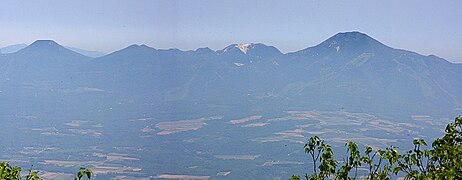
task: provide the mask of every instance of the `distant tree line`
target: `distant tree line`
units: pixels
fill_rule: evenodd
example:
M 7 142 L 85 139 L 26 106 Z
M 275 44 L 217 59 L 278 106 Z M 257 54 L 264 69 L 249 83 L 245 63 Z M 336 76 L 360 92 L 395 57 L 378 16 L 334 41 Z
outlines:
M 391 146 L 385 149 L 375 149 L 367 145 L 362 154 L 357 144 L 353 142 L 348 142 L 345 144 L 348 154 L 341 162 L 334 159 L 334 154 L 330 145 L 316 136 L 312 137 L 304 146 L 305 153 L 309 154 L 313 164 L 313 173 L 303 175 L 308 180 L 335 179 L 344 180 L 355 179 L 359 178 L 372 180 L 377 179 L 390 179 L 394 176 L 404 176 L 404 179 L 420 179 L 424 180 L 429 179 L 462 179 L 462 117 L 459 116 L 451 123 L 447 125 L 444 136 L 433 141 L 430 147 L 425 148 L 428 144 L 422 139 L 413 139 L 414 148 L 403 153 L 399 153 L 397 147 Z M 358 175 L 358 168 L 367 169 L 367 174 Z M 293 175 L 290 180 L 300 180 L 301 176 Z

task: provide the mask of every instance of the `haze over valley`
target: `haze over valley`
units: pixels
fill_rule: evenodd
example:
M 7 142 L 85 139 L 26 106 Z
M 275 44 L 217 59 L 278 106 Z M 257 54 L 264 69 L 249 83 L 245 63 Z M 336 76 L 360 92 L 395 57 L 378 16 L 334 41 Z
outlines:
M 462 178 L 460 138 L 462 122 L 462 87 L 462 1 L 453 0 L 443 1 L 372 1 L 366 0 L 344 1 L 325 0 L 291 1 L 247 1 L 128 0 L 30 1 L 2 0 L 0 7 L 0 153 L 0 179 L 29 179 L 35 175 L 43 179 L 85 179 L 109 179 L 128 180 L 179 179 L 202 180 L 225 179 L 297 179 L 297 175 L 330 178 L 374 179 L 386 176 L 396 180 L 411 175 L 417 179 Z M 322 153 L 316 166 L 310 159 Z M 444 140 L 434 140 L 446 135 Z
M 444 126 L 456 114 L 462 114 L 462 95 L 459 91 L 462 87 L 462 66 L 432 55 L 425 56 L 410 51 L 392 48 L 361 32 L 341 32 L 314 46 L 291 53 L 282 53 L 275 47 L 259 43 L 233 44 L 216 51 L 206 48 L 189 51 L 174 49 L 156 49 L 143 45 L 132 45 L 99 58 L 92 58 L 73 51 L 51 40 L 39 40 L 17 51 L 0 55 L 0 96 L 2 100 L 0 116 L 4 125 L 4 130 L 0 132 L 2 137 L 11 137 L 1 141 L 1 160 L 24 165 L 33 164 L 46 178 L 69 178 L 78 166 L 89 166 L 94 170 L 97 179 L 118 178 L 186 178 L 197 179 L 286 178 L 306 170 L 307 164 L 302 147 L 308 137 L 317 135 L 333 143 L 335 148 L 341 148 L 346 141 L 353 140 L 363 145 L 372 144 L 381 148 L 394 145 L 406 148 L 406 143 L 417 137 L 432 139 L 442 135 Z

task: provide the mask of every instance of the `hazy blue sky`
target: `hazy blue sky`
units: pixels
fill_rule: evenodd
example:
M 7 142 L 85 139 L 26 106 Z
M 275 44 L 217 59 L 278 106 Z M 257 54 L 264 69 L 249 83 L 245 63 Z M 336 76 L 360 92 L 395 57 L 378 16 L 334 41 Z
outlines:
M 167 0 L 163 1 L 149 0 L 32 0 L 0 0 L 0 47 L 18 43 L 30 43 L 37 39 L 55 39 L 59 44 L 106 52 L 110 52 L 135 43 L 148 45 L 155 48 L 167 48 L 176 47 L 183 50 L 188 50 L 207 46 L 213 49 L 221 49 L 232 43 L 259 42 L 278 47 L 282 52 L 291 52 L 315 45 L 338 32 L 351 31 L 361 31 L 390 46 L 415 51 L 426 55 L 435 54 L 451 61 L 462 61 L 462 0 L 430 1 L 383 1 L 361 0 L 349 1 L 344 0 L 334 1 L 325 0 L 313 1 L 272 1 L 226 0 L 193 1 Z

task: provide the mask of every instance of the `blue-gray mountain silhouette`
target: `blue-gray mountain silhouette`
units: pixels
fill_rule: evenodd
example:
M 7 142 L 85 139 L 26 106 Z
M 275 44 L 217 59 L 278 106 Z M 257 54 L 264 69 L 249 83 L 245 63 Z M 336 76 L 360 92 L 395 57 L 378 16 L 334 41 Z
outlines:
M 94 58 L 103 56 L 106 54 L 101 52 L 95 51 L 86 50 L 78 48 L 66 46 L 67 49 L 71 50 L 86 56 Z M 18 51 L 27 47 L 29 45 L 25 44 L 13 44 L 15 45 L 11 45 L 1 48 L 0 49 L 0 55 L 1 53 L 5 54 L 14 53 Z
M 133 108 L 154 108 L 164 112 L 193 111 L 200 113 L 237 110 L 244 111 L 265 111 L 303 109 L 332 109 L 347 108 L 353 111 L 371 111 L 388 114 L 409 114 L 428 113 L 450 115 L 462 113 L 462 65 L 452 63 L 435 56 L 425 56 L 409 51 L 389 47 L 363 33 L 357 32 L 348 32 L 337 34 L 315 46 L 291 53 L 283 54 L 277 48 L 259 43 L 241 44 L 233 44 L 215 52 L 208 48 L 202 48 L 192 51 L 183 51 L 176 49 L 161 50 L 142 45 L 133 45 L 99 58 L 91 58 L 67 49 L 53 41 L 38 41 L 15 53 L 0 56 L 1 80 L 3 89 L 14 88 L 19 90 L 16 95 L 26 99 L 32 94 L 51 89 L 54 93 L 48 93 L 47 98 L 38 98 L 37 103 L 48 104 L 58 106 L 63 99 L 77 107 L 86 108 L 95 104 L 110 104 L 116 101 L 129 99 Z M 73 89 L 81 87 L 89 87 L 102 90 L 85 92 L 85 94 L 67 94 L 73 91 L 59 91 L 59 89 Z M 31 89 L 23 84 L 35 84 Z M 81 101 L 88 102 L 80 105 Z
M 0 48 L 0 54 L 7 54 L 16 52 L 28 46 L 26 45 L 28 44 L 13 44 L 15 45 L 11 45 L 4 47 Z

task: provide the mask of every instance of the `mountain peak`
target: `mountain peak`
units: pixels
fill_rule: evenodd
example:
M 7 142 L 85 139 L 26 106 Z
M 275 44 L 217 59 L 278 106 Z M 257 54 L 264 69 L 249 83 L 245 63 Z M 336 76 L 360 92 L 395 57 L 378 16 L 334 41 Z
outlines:
M 119 50 L 111 53 L 107 55 L 102 57 L 102 58 L 106 57 L 122 56 L 126 57 L 134 55 L 142 55 L 149 56 L 154 53 L 156 53 L 157 50 L 153 48 L 143 44 L 139 45 L 138 44 L 134 44 Z
M 123 49 L 151 49 L 151 50 L 155 48 L 152 48 L 144 44 L 138 45 L 139 44 L 135 44 L 131 45 Z
M 138 44 L 135 44 L 131 45 L 118 51 L 115 52 L 128 52 L 135 53 L 150 52 L 148 53 L 154 52 L 157 50 L 153 48 L 143 44 L 139 45 Z
M 213 50 L 208 47 L 201 47 L 203 48 L 198 48 L 194 51 L 201 52 L 213 52 Z
M 363 38 L 371 38 L 371 37 L 364 33 L 363 33 L 356 31 L 351 31 L 349 32 L 340 32 L 334 35 L 332 38 L 341 39 L 343 39 L 347 41 L 352 40 L 359 40 Z
M 228 52 L 239 52 L 243 54 L 247 54 L 247 53 L 252 45 L 254 44 L 252 43 L 243 43 L 241 44 L 232 44 L 228 46 L 221 50 L 223 53 Z
M 43 39 L 45 40 L 38 40 L 34 41 L 31 45 L 43 44 L 54 45 L 60 45 L 53 40 L 49 40 Z
M 272 46 L 268 46 L 264 44 L 260 43 L 243 43 L 239 44 L 232 44 L 219 51 L 221 53 L 236 53 L 244 55 L 251 55 L 249 56 L 255 55 L 260 56 L 265 54 L 269 54 L 273 55 L 278 54 L 282 54 L 278 49 Z
M 29 45 L 27 48 L 64 48 L 64 47 L 52 40 L 36 40 L 36 41 Z
M 67 50 L 67 49 L 59 44 L 52 40 L 37 40 L 25 48 L 17 52 L 27 51 L 25 52 L 48 51 L 46 52 L 54 51 L 60 51 Z
M 353 44 L 355 45 L 368 44 L 368 45 L 377 43 L 381 44 L 380 42 L 371 37 L 366 34 L 360 32 L 354 31 L 350 32 L 344 32 L 338 33 L 326 40 L 325 43 L 334 44 Z
M 379 48 L 390 48 L 373 38 L 364 33 L 362 33 L 357 31 L 353 31 L 351 32 L 344 32 L 338 33 L 316 46 L 314 47 L 322 48 L 331 49 L 335 52 L 340 52 L 346 50 L 361 50 L 370 49 L 368 50 Z
M 239 44 L 234 47 L 236 47 L 240 50 L 245 54 L 247 54 L 247 53 L 249 49 L 249 47 L 252 47 L 250 46 L 254 44 L 245 43 L 243 44 Z
M 67 56 L 72 56 L 82 58 L 88 58 L 88 57 L 68 49 L 63 46 L 52 40 L 37 40 L 33 42 L 33 43 L 26 47 L 16 52 L 15 54 L 31 56 L 48 56 L 52 57 Z

